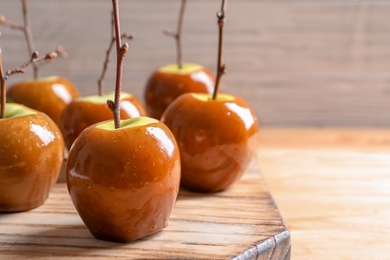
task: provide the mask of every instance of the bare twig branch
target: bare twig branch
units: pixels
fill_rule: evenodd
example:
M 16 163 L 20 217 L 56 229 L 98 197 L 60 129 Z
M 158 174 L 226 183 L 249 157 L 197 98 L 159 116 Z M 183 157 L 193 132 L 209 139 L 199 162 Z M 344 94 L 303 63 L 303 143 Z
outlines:
M 55 54 L 56 52 L 59 57 L 60 55 L 60 57 L 65 59 L 69 57 L 69 55 L 64 49 L 62 46 L 58 46 L 56 50 L 55 49 Z
M 218 55 L 217 74 L 215 86 L 212 98 L 214 101 L 217 97 L 217 96 L 222 76 L 225 74 L 226 70 L 226 65 L 222 63 L 223 42 L 223 32 L 224 26 L 226 19 L 225 20 L 225 15 L 227 0 L 222 0 L 221 9 L 217 14 L 219 30 L 219 36 Z
M 118 0 L 112 0 L 113 6 L 114 19 L 115 31 L 115 36 L 117 55 L 117 62 L 116 81 L 114 106 L 109 104 L 113 101 L 108 101 L 108 104 L 114 116 L 114 120 L 115 128 L 120 128 L 120 99 L 122 79 L 122 71 L 123 61 L 125 56 L 128 51 L 129 47 L 127 43 L 121 44 L 120 24 L 119 13 L 119 5 Z
M 134 35 L 132 34 L 123 33 L 121 36 L 121 39 L 125 39 L 130 40 L 134 39 Z
M 100 77 L 98 80 L 98 95 L 100 96 L 103 94 L 104 82 L 106 75 L 108 67 L 108 62 L 109 64 L 110 59 L 109 59 L 112 48 L 115 42 L 115 38 L 112 38 L 111 42 L 110 43 L 109 47 L 106 52 L 106 57 L 103 65 L 103 69 Z
M 175 38 L 176 40 L 177 36 L 177 33 L 176 33 L 169 29 L 164 29 L 163 32 L 164 35 Z
M 110 55 L 113 47 L 115 43 L 116 39 L 114 31 L 115 30 L 114 27 L 115 27 L 114 22 L 114 17 L 112 12 L 111 21 L 111 26 L 112 30 L 111 35 L 111 40 L 108 48 L 106 51 L 105 62 L 104 60 L 103 69 L 100 77 L 98 80 L 98 94 L 100 97 L 103 93 L 104 86 L 104 82 L 106 75 L 110 59 Z M 121 39 L 126 39 L 131 40 L 135 37 L 133 35 L 125 33 L 124 32 L 121 36 Z
M 184 15 L 186 3 L 186 0 L 182 0 L 181 5 L 179 17 L 177 27 L 177 35 L 176 39 L 177 49 L 177 63 L 180 70 L 182 67 L 182 43 L 181 39 L 182 33 L 182 28 Z
M 35 49 L 33 39 L 31 30 L 30 25 L 28 10 L 27 0 L 22 0 L 23 13 L 24 27 L 24 32 L 28 48 L 30 55 L 32 55 Z M 35 80 L 39 76 L 38 67 L 37 63 L 33 63 L 33 72 Z
M 8 21 L 4 15 L 0 15 L 0 24 L 8 27 L 12 29 L 24 31 L 24 26 L 22 25 L 20 25 L 10 21 Z
M 177 64 L 180 70 L 182 67 L 182 43 L 181 39 L 182 33 L 182 29 L 184 14 L 185 12 L 186 0 L 182 0 L 180 10 L 179 17 L 177 25 L 177 31 L 175 32 L 169 29 L 164 29 L 163 32 L 166 35 L 172 37 L 176 40 L 177 54 Z
M 6 101 L 6 91 L 5 82 L 11 75 L 19 73 L 24 73 L 25 71 L 24 70 L 27 66 L 35 64 L 43 61 L 50 60 L 51 60 L 57 57 L 57 53 L 55 52 L 51 52 L 40 58 L 37 51 L 34 51 L 31 56 L 30 60 L 24 64 L 13 70 L 7 70 L 4 74 L 3 70 L 2 61 L 2 52 L 0 47 L 0 82 L 1 92 L 0 101 L 1 105 L 0 118 L 4 118 L 5 107 Z
M 3 79 L 7 81 L 8 77 L 14 74 L 20 73 L 24 73 L 25 72 L 24 69 L 28 66 L 32 64 L 36 64 L 41 62 L 43 61 L 47 61 L 52 60 L 57 57 L 57 53 L 56 52 L 52 52 L 48 53 L 44 56 L 40 58 L 37 51 L 36 51 L 31 55 L 31 59 L 27 62 L 19 67 L 13 70 L 7 70 L 5 74 L 3 75 Z
M 24 33 L 26 40 L 29 53 L 30 56 L 32 56 L 34 52 L 35 49 L 31 30 L 30 26 L 30 22 L 27 2 L 29 1 L 27 0 L 22 0 L 23 21 L 23 25 L 21 25 L 8 21 L 4 15 L 0 15 L 0 24 L 10 27 L 12 29 L 20 30 Z M 33 65 L 33 74 L 35 79 L 39 77 L 39 72 L 38 70 L 39 66 L 51 60 L 52 59 L 39 59 L 41 60 L 35 62 L 29 63 Z M 68 55 L 60 45 L 54 52 L 55 53 L 59 56 L 65 59 Z M 13 73 L 17 73 L 19 72 L 15 72 Z

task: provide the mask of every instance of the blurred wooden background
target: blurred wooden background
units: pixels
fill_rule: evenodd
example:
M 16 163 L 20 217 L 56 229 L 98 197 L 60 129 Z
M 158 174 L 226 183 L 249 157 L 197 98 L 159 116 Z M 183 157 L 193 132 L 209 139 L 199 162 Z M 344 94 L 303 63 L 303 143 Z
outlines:
M 390 2 L 385 0 L 327 0 L 231 0 L 228 4 L 224 60 L 227 64 L 228 72 L 223 79 L 222 91 L 240 95 L 249 101 L 254 107 L 262 125 L 318 126 L 379 127 L 390 126 Z M 29 5 L 36 48 L 42 55 L 62 44 L 71 56 L 66 60 L 59 60 L 41 69 L 41 76 L 56 74 L 67 77 L 77 85 L 83 94 L 93 93 L 96 89 L 105 53 L 110 37 L 110 23 L 111 1 L 107 0 L 30 0 Z M 163 28 L 175 29 L 180 0 L 120 0 L 122 32 L 134 33 L 136 39 L 130 43 L 130 51 L 125 61 L 124 89 L 133 93 L 143 101 L 143 90 L 147 79 L 152 71 L 165 64 L 175 62 L 175 42 L 161 33 Z M 184 60 L 205 65 L 215 72 L 217 49 L 217 33 L 216 14 L 220 5 L 220 0 L 189 0 L 184 25 Z M 6 69 L 14 68 L 28 59 L 24 38 L 21 32 L 1 27 L 0 45 L 3 51 L 3 62 Z M 0 10 L 10 21 L 22 23 L 21 1 L 0 0 Z M 111 69 L 106 82 L 107 89 L 113 89 L 115 63 L 111 63 Z M 33 76 L 30 69 L 25 75 L 12 77 L 7 84 Z

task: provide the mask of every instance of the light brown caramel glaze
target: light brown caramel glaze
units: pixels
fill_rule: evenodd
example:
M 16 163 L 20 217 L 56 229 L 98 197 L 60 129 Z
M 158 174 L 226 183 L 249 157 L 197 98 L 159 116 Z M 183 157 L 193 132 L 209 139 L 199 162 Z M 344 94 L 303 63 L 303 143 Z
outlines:
M 47 114 L 58 126 L 60 123 L 60 119 L 63 111 L 68 103 L 73 99 L 79 96 L 79 92 L 73 84 L 65 78 L 53 76 L 51 77 L 33 80 L 28 80 L 17 83 L 11 86 L 7 92 L 7 97 L 11 98 L 15 103 L 19 103 Z
M 41 205 L 48 197 L 50 191 L 57 179 L 61 169 L 64 153 L 64 142 L 60 132 L 57 126 L 49 117 L 42 113 L 38 112 L 36 114 L 4 119 L 0 119 L 0 211 L 5 212 L 13 212 L 26 211 Z
M 83 131 L 70 150 L 66 170 L 69 193 L 78 212 L 91 233 L 98 239 L 122 242 L 130 242 L 154 233 L 166 227 L 172 209 L 176 200 L 180 183 L 180 156 L 175 139 L 169 129 L 160 122 L 130 129 L 108 130 L 98 129 L 92 126 Z
M 162 120 L 171 130 L 175 136 L 178 143 L 181 155 L 182 169 L 182 185 L 189 190 L 201 192 L 214 192 L 224 190 L 240 178 L 248 165 L 254 154 L 256 147 L 258 128 L 258 123 L 254 112 L 247 102 L 236 96 L 233 101 L 210 100 L 204 101 L 197 99 L 191 94 L 184 94 L 175 101 L 167 110 L 163 116 Z
M 147 83 L 145 91 L 145 99 L 147 112 L 152 118 L 160 119 L 166 108 L 178 97 L 183 94 L 192 92 L 197 93 L 212 93 L 214 87 L 215 81 L 214 77 L 211 71 L 203 67 L 202 69 L 186 74 L 161 72 L 159 71 L 154 72 Z
M 60 124 L 60 128 L 64 138 L 67 149 L 69 150 L 74 141 L 85 128 L 96 123 L 108 120 L 113 119 L 113 115 L 106 103 L 94 103 L 81 100 L 75 99 L 66 107 L 63 113 Z M 135 96 L 130 95 L 121 99 L 120 106 L 120 115 L 121 119 L 125 119 L 142 116 L 146 116 L 146 111 L 142 104 Z

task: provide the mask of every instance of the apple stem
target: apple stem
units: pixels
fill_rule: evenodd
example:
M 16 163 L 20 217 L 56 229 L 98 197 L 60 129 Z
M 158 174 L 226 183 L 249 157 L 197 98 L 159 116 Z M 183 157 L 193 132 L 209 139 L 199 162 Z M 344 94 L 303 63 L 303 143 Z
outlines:
M 35 49 L 32 34 L 30 27 L 30 22 L 28 9 L 27 0 L 22 0 L 23 18 L 24 24 L 22 25 L 17 24 L 7 20 L 5 16 L 4 15 L 0 15 L 0 24 L 4 25 L 12 29 L 19 30 L 23 32 L 25 36 L 30 57 L 34 54 Z M 32 62 L 34 79 L 37 79 L 39 75 L 39 70 L 38 72 L 39 64 L 40 66 L 43 62 L 44 61 L 46 62 L 52 59 L 42 59 L 37 62 Z M 68 55 L 60 45 L 54 52 L 56 55 L 66 58 Z
M 10 76 L 17 73 L 23 73 L 25 72 L 24 69 L 25 68 L 30 65 L 34 65 L 44 61 L 47 61 L 52 60 L 57 57 L 57 53 L 56 52 L 52 52 L 48 53 L 44 56 L 40 58 L 39 59 L 39 55 L 37 51 L 34 51 L 31 56 L 30 60 L 24 64 L 13 70 L 9 70 L 5 73 L 4 77 L 6 80 Z
M 27 66 L 36 64 L 43 61 L 51 60 L 57 57 L 57 53 L 55 52 L 48 53 L 43 57 L 39 58 L 38 52 L 36 51 L 33 52 L 29 61 L 24 64 L 13 70 L 7 70 L 4 74 L 3 70 L 2 59 L 2 52 L 0 47 L 0 70 L 1 98 L 0 96 L 1 102 L 1 109 L 0 118 L 4 118 L 4 114 L 6 101 L 6 93 L 5 82 L 11 75 L 19 73 L 25 73 L 24 68 L 28 67 Z
M 182 33 L 182 29 L 184 14 L 185 12 L 186 0 L 182 0 L 181 2 L 181 6 L 179 16 L 177 27 L 177 32 L 175 33 L 168 29 L 166 29 L 163 31 L 165 35 L 173 37 L 176 41 L 177 51 L 177 64 L 179 69 L 182 69 L 182 43 L 181 39 Z
M 226 8 L 227 0 L 222 0 L 221 9 L 217 14 L 219 31 L 219 36 L 218 55 L 217 74 L 215 86 L 212 98 L 213 100 L 217 99 L 217 96 L 222 76 L 226 73 L 226 64 L 222 64 L 223 41 L 223 32 L 225 21 L 226 21 L 225 16 L 225 12 Z
M 24 32 L 26 39 L 27 45 L 30 55 L 32 55 L 35 49 L 31 31 L 30 26 L 30 21 L 28 13 L 28 9 L 27 0 L 23 0 L 22 2 L 23 8 L 23 12 L 24 28 Z M 33 64 L 33 74 L 35 79 L 39 78 L 38 77 L 38 66 L 37 64 Z
M 0 24 L 1 24 L 10 28 L 16 30 L 24 31 L 24 27 L 20 25 L 7 20 L 5 16 L 4 15 L 0 15 Z
M 110 58 L 109 58 L 113 47 L 115 43 L 116 39 L 114 31 L 114 17 L 112 12 L 111 14 L 111 35 L 112 35 L 110 43 L 108 48 L 106 51 L 106 55 L 105 60 L 103 65 L 103 69 L 100 77 L 98 80 L 98 95 L 101 96 L 102 96 L 104 87 L 104 82 L 106 75 Z M 121 35 L 121 39 L 126 39 L 131 40 L 134 38 L 133 35 L 124 33 L 124 34 Z
M 183 20 L 185 11 L 186 1 L 187 0 L 182 0 L 181 5 L 179 17 L 177 27 L 177 34 L 176 38 L 177 52 L 177 62 L 179 69 L 182 69 L 182 40 L 181 42 Z
M 116 81 L 115 94 L 115 98 L 114 102 L 110 100 L 107 100 L 107 104 L 110 109 L 113 112 L 115 128 L 120 128 L 120 101 L 121 87 L 122 77 L 123 61 L 126 54 L 129 48 L 128 44 L 126 43 L 122 45 L 121 42 L 120 26 L 119 11 L 119 5 L 118 0 L 112 0 L 113 6 L 115 35 L 117 55 L 117 60 Z

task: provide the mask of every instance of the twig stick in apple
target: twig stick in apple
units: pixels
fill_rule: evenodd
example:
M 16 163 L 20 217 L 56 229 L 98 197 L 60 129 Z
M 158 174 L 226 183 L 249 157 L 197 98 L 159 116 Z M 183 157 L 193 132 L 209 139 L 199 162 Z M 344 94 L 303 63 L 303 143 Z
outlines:
M 224 26 L 226 19 L 225 20 L 226 13 L 225 15 L 227 0 L 222 0 L 221 10 L 217 13 L 218 22 L 219 30 L 219 36 L 218 55 L 217 74 L 215 86 L 212 98 L 214 100 L 216 99 L 218 94 L 221 77 L 225 74 L 226 70 L 226 65 L 222 63 L 223 42 L 223 32 Z
M 4 15 L 0 15 L 0 24 L 4 25 L 10 28 L 15 30 L 19 30 L 24 31 L 24 26 L 8 21 Z
M 103 65 L 103 69 L 100 77 L 98 80 L 98 94 L 100 97 L 103 93 L 103 88 L 104 88 L 103 84 L 106 74 L 108 67 L 109 59 L 112 48 L 115 42 L 114 21 L 114 17 L 112 12 L 111 14 L 111 38 L 109 46 L 106 52 L 106 55 L 105 60 Z
M 30 26 L 30 21 L 28 9 L 27 0 L 22 0 L 23 18 L 24 22 L 23 25 L 20 25 L 7 20 L 5 16 L 4 15 L 0 15 L 0 24 L 4 25 L 12 29 L 19 30 L 20 30 L 24 33 L 26 40 L 29 53 L 30 56 L 32 56 L 34 52 L 35 49 L 33 40 L 32 33 Z M 32 63 L 33 69 L 33 74 L 35 79 L 39 78 L 39 73 L 38 69 L 41 64 L 50 60 L 51 59 L 42 59 L 38 62 L 34 62 Z M 66 58 L 68 55 L 60 45 L 54 52 L 59 56 Z
M 103 93 L 104 86 L 104 82 L 108 67 L 108 64 L 110 60 L 110 56 L 111 52 L 116 40 L 114 29 L 114 18 L 112 13 L 111 24 L 113 25 L 111 26 L 112 30 L 111 35 L 112 35 L 110 43 L 108 48 L 106 51 L 106 55 L 105 60 L 103 65 L 103 69 L 100 77 L 98 80 L 98 94 L 100 97 Z M 133 39 L 133 35 L 125 33 L 124 32 L 121 36 L 121 39 L 126 39 L 131 40 Z
M 1 102 L 0 119 L 4 118 L 4 114 L 6 101 L 6 91 L 5 82 L 11 75 L 19 73 L 25 73 L 24 68 L 32 64 L 33 65 L 40 62 L 44 61 L 51 60 L 57 57 L 57 53 L 55 52 L 48 53 L 43 57 L 39 58 L 38 52 L 36 51 L 33 52 L 29 61 L 24 64 L 13 70 L 7 70 L 4 74 L 2 63 L 2 52 L 0 47 L 0 76 L 1 96 L 0 95 Z
M 114 102 L 110 100 L 107 100 L 107 104 L 110 109 L 113 112 L 115 128 L 120 128 L 120 98 L 121 90 L 123 62 L 125 56 L 129 48 L 128 44 L 126 43 L 122 45 L 121 42 L 120 26 L 119 13 L 119 7 L 118 0 L 112 0 L 114 17 L 115 33 L 116 42 L 117 58 L 116 82 L 115 93 L 115 98 Z
M 26 38 L 28 48 L 30 55 L 32 55 L 35 49 L 31 31 L 28 10 L 27 0 L 24 0 L 22 1 L 23 9 L 24 29 L 24 33 Z M 35 79 L 38 78 L 38 66 L 37 64 L 33 64 L 33 68 L 34 76 Z
M 17 68 L 13 70 L 7 70 L 4 76 L 5 81 L 10 76 L 17 73 L 23 73 L 25 72 L 24 69 L 25 68 L 32 64 L 33 65 L 44 61 L 48 61 L 53 59 L 57 57 L 57 53 L 56 52 L 52 52 L 48 53 L 43 57 L 39 58 L 39 55 L 37 51 L 34 51 L 32 55 L 30 60 L 24 64 Z
M 166 29 L 164 30 L 164 34 L 172 37 L 175 38 L 176 42 L 177 50 L 177 64 L 179 69 L 182 69 L 182 44 L 181 39 L 182 33 L 182 29 L 184 14 L 185 12 L 186 0 L 182 0 L 181 2 L 181 6 L 179 16 L 177 27 L 177 32 L 175 33 L 168 29 Z

